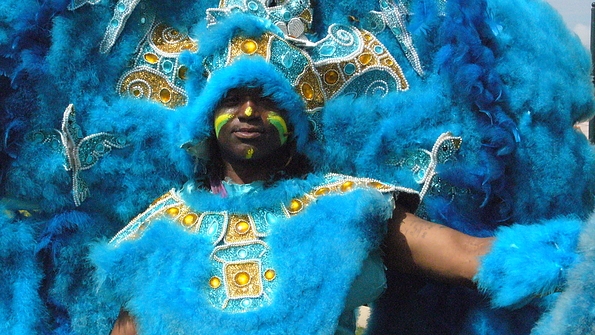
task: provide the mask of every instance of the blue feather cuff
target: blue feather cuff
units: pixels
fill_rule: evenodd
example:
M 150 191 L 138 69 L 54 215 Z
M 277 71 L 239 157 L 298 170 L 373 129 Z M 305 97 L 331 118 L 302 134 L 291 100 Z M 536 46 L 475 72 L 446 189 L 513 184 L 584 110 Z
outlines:
M 565 284 L 567 270 L 577 262 L 579 257 L 576 251 L 579 234 L 582 228 L 582 221 L 572 217 L 563 217 L 549 220 L 533 225 L 522 225 L 518 224 L 508 227 L 502 227 L 496 233 L 496 238 L 490 252 L 482 258 L 480 266 L 474 280 L 480 290 L 490 296 L 492 305 L 498 307 L 518 308 L 528 303 L 533 298 L 550 294 L 560 290 L 561 286 Z

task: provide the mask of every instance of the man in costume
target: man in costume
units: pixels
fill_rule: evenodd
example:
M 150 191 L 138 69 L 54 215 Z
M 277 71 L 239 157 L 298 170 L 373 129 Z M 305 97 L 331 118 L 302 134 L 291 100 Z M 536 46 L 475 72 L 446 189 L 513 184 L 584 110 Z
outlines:
M 296 75 L 292 83 L 309 82 L 299 87 L 306 98 L 317 140 L 310 152 L 318 172 L 333 171 L 376 179 L 417 189 L 424 198 L 417 214 L 476 236 L 490 236 L 497 230 L 511 238 L 501 249 L 540 251 L 557 268 L 555 279 L 578 260 L 574 256 L 578 232 L 593 208 L 593 158 L 589 145 L 571 126 L 592 113 L 592 96 L 588 57 L 576 38 L 569 35 L 558 16 L 541 1 L 438 1 L 317 3 L 313 10 L 306 2 L 271 3 L 256 1 L 224 2 L 204 19 L 203 12 L 214 4 L 199 2 L 177 2 L 175 6 L 147 1 L 73 1 L 68 12 L 64 1 L 28 2 L 15 6 L 9 0 L 3 4 L 2 67 L 4 71 L 4 153 L 10 164 L 3 164 L 5 251 L 7 299 L 1 309 L 7 329 L 33 333 L 40 329 L 60 333 L 85 333 L 109 329 L 118 307 L 95 302 L 89 264 L 85 263 L 88 243 L 99 237 L 112 235 L 156 197 L 193 176 L 193 165 L 169 135 L 178 131 L 165 127 L 191 96 L 198 96 L 203 82 L 197 78 L 192 86 L 183 86 L 188 67 L 200 74 L 202 64 L 179 61 L 180 52 L 198 50 L 205 55 L 230 39 L 230 35 L 201 41 L 202 24 L 219 20 L 236 10 L 269 22 L 269 29 L 303 51 L 298 58 L 275 52 L 272 60 L 287 68 L 297 66 L 316 76 Z M 572 322 L 573 316 L 551 292 L 557 284 L 544 291 L 545 299 L 524 299 L 536 288 L 514 285 L 529 282 L 523 278 L 509 284 L 514 290 L 490 305 L 474 290 L 395 273 L 399 285 L 391 285 L 376 309 L 371 332 L 528 334 L 546 309 L 556 306 L 533 331 L 565 333 L 566 328 L 588 329 L 593 315 L 582 313 L 582 322 Z M 529 278 L 549 278 L 542 265 L 528 270 L 526 262 L 491 263 L 496 274 L 522 268 Z M 571 280 L 566 300 L 586 287 Z M 589 254 L 584 254 L 579 272 L 589 268 Z M 542 240 L 554 250 L 534 247 Z M 550 328 L 549 320 L 569 320 Z M 588 250 L 589 239 L 585 236 L 581 249 Z M 516 222 L 527 225 L 502 228 Z M 510 311 L 502 306 L 525 307 Z M 210 60 L 215 66 L 226 58 Z M 175 30 L 160 22 L 175 24 Z M 582 301 L 586 311 L 591 302 Z M 25 315 L 18 306 L 27 306 Z

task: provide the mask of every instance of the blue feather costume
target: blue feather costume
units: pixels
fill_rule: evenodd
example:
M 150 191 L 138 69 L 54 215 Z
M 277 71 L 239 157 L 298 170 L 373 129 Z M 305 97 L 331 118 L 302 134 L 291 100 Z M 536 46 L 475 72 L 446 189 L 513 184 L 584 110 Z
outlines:
M 408 91 L 389 91 L 381 97 L 338 95 L 325 102 L 317 120 L 322 133 L 307 149 L 319 173 L 331 171 L 374 178 L 426 192 L 418 214 L 478 237 L 502 233 L 504 227 L 517 223 L 545 230 L 530 236 L 560 249 L 530 248 L 544 252 L 531 258 L 562 259 L 566 267 L 581 261 L 571 272 L 567 291 L 531 301 L 524 308 L 514 310 L 490 305 L 477 291 L 396 274 L 386 293 L 376 307 L 370 333 L 529 334 L 539 320 L 535 333 L 560 334 L 585 331 L 594 324 L 589 299 L 583 295 L 582 310 L 568 309 L 569 297 L 588 290 L 591 280 L 581 280 L 593 262 L 589 254 L 589 228 L 584 231 L 580 248 L 583 258 L 555 258 L 555 252 L 574 249 L 581 226 L 593 210 L 594 164 L 592 149 L 572 125 L 592 115 L 593 103 L 589 56 L 576 37 L 569 33 L 557 14 L 545 2 L 532 0 L 365 2 L 345 1 L 331 3 L 318 1 L 313 9 L 310 32 L 313 42 L 326 38 L 330 24 L 341 23 L 370 31 L 390 53 L 407 79 Z M 175 5 L 144 0 L 131 12 L 107 53 L 101 50 L 113 19 L 118 17 L 120 5 L 132 6 L 133 1 L 5 1 L 1 4 L 0 67 L 2 74 L 2 194 L 6 201 L 3 223 L 2 263 L 7 274 L 0 282 L 6 295 L 1 307 L 4 332 L 70 334 L 107 333 L 118 311 L 116 302 L 96 299 L 91 267 L 87 261 L 90 242 L 113 235 L 155 198 L 191 178 L 195 167 L 172 134 L 182 133 L 171 124 L 202 90 L 205 80 L 199 76 L 181 87 L 172 79 L 170 94 L 184 87 L 189 104 L 173 107 L 143 99 L 146 89 L 122 94 L 123 76 L 140 65 L 139 50 L 145 50 L 154 23 L 165 22 L 199 40 L 200 54 L 221 43 L 216 36 L 201 41 L 205 10 L 218 4 L 205 1 L 176 1 Z M 77 208 L 72 197 L 74 180 L 71 172 L 64 169 L 67 158 L 58 132 L 63 110 L 73 102 L 82 138 L 102 133 L 125 137 L 125 145 L 112 150 L 79 174 L 90 195 Z M 178 53 L 159 54 L 161 67 L 169 61 L 179 72 Z M 202 63 L 180 57 L 192 73 L 202 73 Z M 533 245 L 521 228 L 508 236 L 522 236 L 520 247 Z M 448 155 L 438 155 L 443 143 L 453 143 L 455 137 L 463 140 L 460 146 L 446 146 Z M 512 273 L 514 269 L 496 268 L 494 273 Z M 438 143 L 441 135 L 450 132 L 450 140 Z M 528 278 L 538 277 L 535 273 L 525 272 Z M 509 263 L 516 269 L 525 263 Z

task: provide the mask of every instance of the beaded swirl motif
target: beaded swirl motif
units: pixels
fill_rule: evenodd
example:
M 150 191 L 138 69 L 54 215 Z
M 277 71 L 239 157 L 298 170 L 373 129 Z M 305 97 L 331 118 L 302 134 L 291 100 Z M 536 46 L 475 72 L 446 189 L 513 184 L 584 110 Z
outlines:
M 203 284 L 209 301 L 214 307 L 231 312 L 242 312 L 255 309 L 270 304 L 277 283 L 276 279 L 280 276 L 271 260 L 270 254 L 274 252 L 267 243 L 267 238 L 273 226 L 285 223 L 282 221 L 298 215 L 319 198 L 328 195 L 346 193 L 358 188 L 372 188 L 384 193 L 404 191 L 413 192 L 412 190 L 382 183 L 373 179 L 355 178 L 337 174 L 328 174 L 323 183 L 310 191 L 285 203 L 278 204 L 256 209 L 248 213 L 240 213 L 197 211 L 186 205 L 179 193 L 173 190 L 156 200 L 147 210 L 136 217 L 109 242 L 116 247 L 125 241 L 139 239 L 156 219 L 167 217 L 184 228 L 189 233 L 202 235 L 214 246 L 210 258 L 210 271 L 209 280 Z
M 149 99 L 161 103 L 167 107 L 172 109 L 187 104 L 187 96 L 183 87 L 186 79 L 187 68 L 179 63 L 178 58 L 181 52 L 188 50 L 195 53 L 198 49 L 198 44 L 184 33 L 162 23 L 158 23 L 153 25 L 150 31 L 141 43 L 132 69 L 123 74 L 118 84 L 118 90 L 120 94 L 142 99 Z
M 220 0 L 218 8 L 207 8 L 207 23 L 211 25 L 232 14 L 239 11 L 273 22 L 281 39 L 289 41 L 299 48 L 310 64 L 301 64 L 302 68 L 295 66 L 289 54 L 298 55 L 299 51 L 282 54 L 285 72 L 294 72 L 293 83 L 299 93 L 304 97 L 311 112 L 321 108 L 325 101 L 340 93 L 357 96 L 364 95 L 385 94 L 390 91 L 406 90 L 408 86 L 402 71 L 385 47 L 373 36 L 388 27 L 392 31 L 406 57 L 418 75 L 424 76 L 424 68 L 407 27 L 410 11 L 410 0 L 379 0 L 380 11 L 371 11 L 361 21 L 364 29 L 354 34 L 349 27 L 337 26 L 329 28 L 329 36 L 316 43 L 309 42 L 307 36 L 314 20 L 310 0 L 294 0 L 278 1 L 274 4 L 269 0 Z M 162 103 L 171 109 L 186 104 L 186 95 L 178 79 L 184 80 L 183 74 L 178 73 L 177 56 L 180 50 L 164 56 L 158 52 L 144 59 L 146 50 L 144 45 L 136 58 L 135 69 L 126 73 L 119 83 L 120 94 L 127 92 L 138 98 L 148 98 Z M 114 45 L 140 0 L 119 0 L 114 9 L 114 14 L 107 27 L 99 49 L 106 54 Z M 154 21 L 155 13 L 147 12 L 139 19 L 142 26 L 151 26 L 151 37 L 157 29 L 146 23 Z M 99 0 L 71 0 L 69 9 L 74 10 L 86 4 L 95 5 Z M 437 0 L 433 2 L 441 16 L 446 15 L 446 0 Z M 345 51 L 345 38 L 359 49 L 357 53 Z M 295 82 L 296 73 L 303 81 Z M 187 50 L 197 50 L 192 47 Z M 225 63 L 218 66 L 229 65 Z

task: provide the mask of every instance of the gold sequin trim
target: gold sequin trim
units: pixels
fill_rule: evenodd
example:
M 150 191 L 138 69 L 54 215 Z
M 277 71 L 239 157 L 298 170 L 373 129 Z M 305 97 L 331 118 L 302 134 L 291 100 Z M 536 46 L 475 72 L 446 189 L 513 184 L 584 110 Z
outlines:
M 357 178 L 336 174 L 329 174 L 330 178 L 337 179 L 333 181 L 315 188 L 310 193 L 306 194 L 299 198 L 292 199 L 285 207 L 286 212 L 291 216 L 299 214 L 302 211 L 317 198 L 328 195 L 335 194 L 347 193 L 359 188 L 372 188 L 384 193 L 385 192 L 403 191 L 416 193 L 415 191 L 398 187 L 388 184 L 383 183 L 374 179 L 362 178 Z

